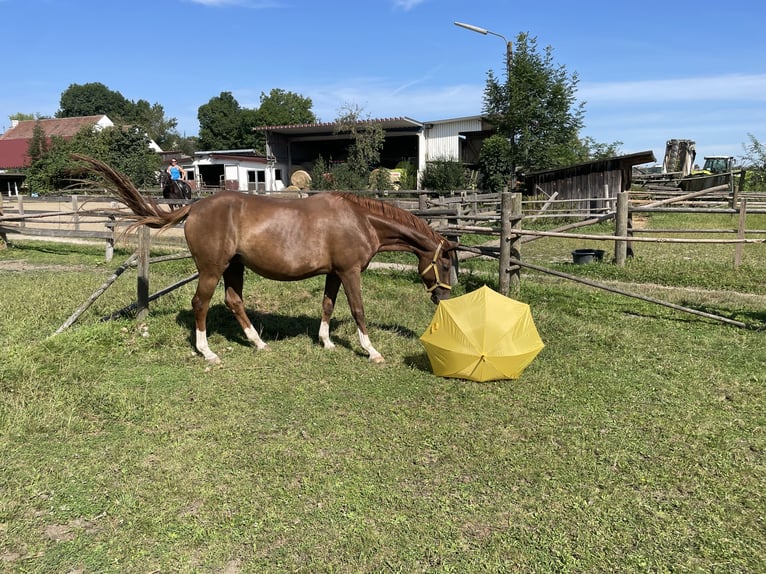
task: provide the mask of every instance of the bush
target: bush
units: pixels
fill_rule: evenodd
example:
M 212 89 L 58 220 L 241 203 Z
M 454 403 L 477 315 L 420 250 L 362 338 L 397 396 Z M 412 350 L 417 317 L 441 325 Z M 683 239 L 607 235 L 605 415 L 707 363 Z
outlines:
M 497 134 L 490 137 L 485 140 L 480 151 L 480 156 L 479 160 L 483 186 L 484 190 L 495 193 L 501 191 L 508 183 L 512 169 L 511 156 L 511 149 L 507 138 Z
M 448 191 L 461 190 L 466 188 L 466 182 L 464 168 L 461 162 L 450 159 L 439 159 L 427 163 L 421 177 L 421 188 L 436 191 Z

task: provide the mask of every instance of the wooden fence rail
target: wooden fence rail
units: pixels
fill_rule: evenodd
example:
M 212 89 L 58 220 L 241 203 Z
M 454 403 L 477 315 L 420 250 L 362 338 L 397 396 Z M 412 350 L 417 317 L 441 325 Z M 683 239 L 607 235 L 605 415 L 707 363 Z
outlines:
M 735 198 L 725 195 L 720 187 L 691 193 L 663 193 L 660 199 L 641 191 L 639 201 L 632 201 L 630 192 L 619 193 L 616 198 L 570 201 L 550 197 L 540 200 L 535 198 L 522 201 L 521 194 L 511 193 L 490 194 L 466 191 L 443 195 L 420 192 L 390 192 L 380 199 L 392 202 L 429 221 L 431 225 L 450 238 L 457 239 L 463 234 L 482 234 L 500 239 L 498 283 L 501 292 L 507 295 L 518 288 L 522 243 L 547 237 L 614 242 L 615 264 L 624 265 L 629 246 L 635 242 L 721 244 L 736 245 L 734 264 L 739 265 L 744 244 L 765 243 L 752 235 L 766 233 L 762 230 L 748 230 L 745 226 L 747 214 L 766 214 L 766 205 L 758 194 L 751 203 L 749 194 L 741 194 Z M 125 222 L 114 212 L 118 205 L 112 197 L 80 196 L 32 199 L 19 196 L 13 213 L 9 213 L 12 202 L 4 202 L 5 214 L 0 210 L 0 235 L 11 233 L 42 237 L 101 239 L 106 242 L 107 261 L 111 259 L 115 240 Z M 666 212 L 738 215 L 737 229 L 693 230 L 633 230 L 629 223 L 633 214 Z M 152 240 L 147 231 L 139 234 L 139 245 L 135 261 L 139 268 L 136 310 L 139 315 L 145 314 L 149 300 L 149 246 Z M 615 222 L 614 235 L 574 233 L 569 230 L 611 220 Z M 545 231 L 524 229 L 522 225 L 545 217 L 558 217 L 567 222 L 556 228 Z M 716 238 L 644 237 L 646 233 L 677 235 L 684 233 L 720 235 Z M 34 209 L 40 202 L 68 204 L 65 210 Z M 108 204 L 109 209 L 83 209 L 86 204 Z M 736 234 L 736 238 L 726 239 L 719 236 L 725 233 Z M 572 207 L 579 203 L 583 206 L 578 211 Z M 169 203 L 159 198 L 157 203 Z M 696 199 L 699 203 L 686 203 Z

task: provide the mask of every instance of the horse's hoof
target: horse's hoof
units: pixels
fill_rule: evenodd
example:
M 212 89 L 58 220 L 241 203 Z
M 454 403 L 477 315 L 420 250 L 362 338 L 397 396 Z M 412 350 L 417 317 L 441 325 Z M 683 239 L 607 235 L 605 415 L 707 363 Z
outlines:
M 372 357 L 371 355 L 370 360 L 370 361 L 375 364 L 384 364 L 385 362 L 385 358 L 381 355 L 377 355 L 379 356 Z
M 256 347 L 256 350 L 260 352 L 271 352 L 272 348 L 268 345 L 264 345 L 263 347 Z

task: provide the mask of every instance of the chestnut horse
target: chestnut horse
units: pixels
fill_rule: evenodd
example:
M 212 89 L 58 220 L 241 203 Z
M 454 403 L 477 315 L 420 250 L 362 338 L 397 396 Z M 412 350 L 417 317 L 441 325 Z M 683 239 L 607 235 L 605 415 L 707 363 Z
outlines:
M 247 316 L 242 298 L 244 267 L 266 278 L 279 281 L 295 281 L 319 275 L 326 275 L 319 333 L 318 337 L 325 348 L 334 348 L 328 329 L 339 289 L 343 285 L 360 343 L 373 362 L 380 363 L 385 360 L 370 342 L 366 325 L 361 293 L 361 272 L 365 270 L 375 254 L 385 251 L 405 251 L 417 255 L 420 275 L 434 303 L 450 296 L 452 259 L 456 246 L 411 213 L 383 202 L 349 193 L 329 192 L 317 194 L 305 199 L 274 198 L 227 191 L 217 193 L 171 212 L 160 209 L 154 200 L 143 197 L 128 179 L 99 160 L 77 155 L 113 186 L 115 192 L 137 217 L 134 226 L 143 225 L 163 229 L 185 221 L 184 230 L 186 241 L 199 273 L 198 285 L 192 301 L 196 327 L 196 348 L 210 363 L 219 363 L 221 359 L 207 346 L 206 319 L 211 299 L 219 281 L 223 276 L 226 304 L 235 316 L 249 341 L 259 350 L 267 347 Z

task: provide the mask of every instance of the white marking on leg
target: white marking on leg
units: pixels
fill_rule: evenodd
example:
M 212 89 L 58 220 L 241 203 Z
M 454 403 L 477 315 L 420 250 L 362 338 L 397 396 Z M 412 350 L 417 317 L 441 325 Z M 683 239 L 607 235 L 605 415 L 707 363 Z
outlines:
M 360 343 L 363 348 L 368 352 L 370 361 L 377 363 L 380 363 L 384 362 L 384 358 L 372 345 L 370 341 L 369 336 L 361 331 L 361 329 L 358 329 L 358 334 Z
M 330 327 L 329 322 L 322 320 L 320 324 L 319 334 L 319 338 L 325 349 L 331 349 L 335 348 L 335 344 L 331 341 L 329 333 L 330 333 Z
M 254 327 L 251 326 L 244 329 L 244 331 L 249 341 L 256 346 L 257 349 L 261 350 L 266 348 L 267 344 L 262 340 L 257 332 Z
M 217 364 L 221 362 L 219 357 L 213 352 L 209 348 L 205 331 L 196 330 L 196 348 L 203 356 L 209 363 Z

